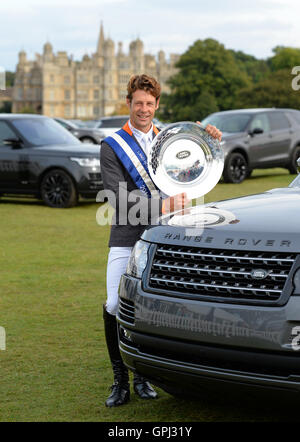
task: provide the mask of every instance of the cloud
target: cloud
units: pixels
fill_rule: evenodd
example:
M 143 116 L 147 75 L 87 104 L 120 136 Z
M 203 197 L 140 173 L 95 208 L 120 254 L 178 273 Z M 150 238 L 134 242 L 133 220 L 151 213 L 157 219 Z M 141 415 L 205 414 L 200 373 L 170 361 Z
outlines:
M 291 46 L 299 46 L 298 19 L 300 11 L 300 5 L 290 0 L 252 0 L 251 3 L 234 0 L 216 0 L 209 2 L 202 0 L 154 0 L 150 1 L 124 0 L 47 0 L 12 0 L 0 3 L 0 13 L 2 17 L 0 47 L 0 64 L 13 71 L 17 62 L 17 53 L 24 48 L 31 59 L 37 51 L 41 53 L 43 45 L 48 39 L 52 44 L 55 52 L 59 50 L 66 50 L 68 54 L 73 53 L 76 59 L 80 58 L 85 52 L 90 53 L 95 52 L 101 20 L 104 24 L 105 36 L 112 38 L 114 42 L 124 41 L 124 51 L 127 51 L 129 42 L 138 37 L 143 40 L 146 52 L 156 54 L 161 48 L 167 53 L 182 53 L 198 39 L 215 38 L 229 48 L 240 50 L 260 58 L 265 58 L 271 55 L 272 48 L 278 45 Z

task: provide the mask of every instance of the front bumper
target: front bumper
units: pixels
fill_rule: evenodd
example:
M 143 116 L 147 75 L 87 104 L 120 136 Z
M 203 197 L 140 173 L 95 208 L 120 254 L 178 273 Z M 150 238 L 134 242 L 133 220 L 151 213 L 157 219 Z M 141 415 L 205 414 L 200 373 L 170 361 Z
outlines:
M 141 281 L 124 274 L 120 286 L 120 303 L 117 317 L 119 324 L 120 350 L 125 363 L 128 367 L 141 373 L 154 383 L 169 391 L 180 390 L 184 385 L 184 390 L 195 394 L 205 386 L 223 385 L 265 389 L 286 390 L 296 392 L 300 392 L 300 352 L 292 349 L 292 329 L 300 324 L 300 298 L 295 296 L 290 298 L 286 305 L 279 307 L 271 307 L 219 304 L 212 302 L 190 300 L 161 296 L 143 291 Z
M 97 195 L 98 191 L 103 190 L 103 182 L 100 170 L 95 170 L 91 167 L 78 167 L 74 174 L 77 181 L 78 189 L 79 194 L 83 197 L 90 198 L 88 197 L 93 197 Z

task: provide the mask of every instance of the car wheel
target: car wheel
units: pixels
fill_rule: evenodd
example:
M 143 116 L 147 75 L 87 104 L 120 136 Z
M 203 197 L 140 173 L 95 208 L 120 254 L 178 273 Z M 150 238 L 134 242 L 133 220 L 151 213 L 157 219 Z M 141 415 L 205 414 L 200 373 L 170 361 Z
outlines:
M 247 169 L 247 174 L 246 178 L 249 178 L 251 175 L 253 171 L 253 169 Z
M 291 157 L 291 159 L 289 164 L 288 169 L 291 174 L 297 174 L 298 171 L 297 160 L 300 156 L 300 146 L 296 146 L 296 147 L 293 151 Z
M 68 208 L 76 205 L 78 200 L 77 192 L 75 186 L 71 177 L 67 173 L 60 169 L 54 169 L 50 171 L 43 177 L 40 188 L 41 196 L 45 204 L 50 207 L 59 208 Z
M 223 178 L 225 182 L 230 183 L 239 183 L 243 181 L 248 175 L 248 167 L 247 162 L 244 156 L 240 153 L 236 152 L 229 155 L 225 163 L 223 174 Z
M 88 137 L 84 137 L 80 139 L 81 142 L 85 144 L 96 144 L 96 143 L 92 138 Z

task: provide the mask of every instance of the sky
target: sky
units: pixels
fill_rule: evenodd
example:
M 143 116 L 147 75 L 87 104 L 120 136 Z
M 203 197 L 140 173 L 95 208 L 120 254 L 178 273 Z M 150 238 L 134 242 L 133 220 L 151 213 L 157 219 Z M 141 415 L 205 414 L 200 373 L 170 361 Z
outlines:
M 167 56 L 171 53 L 184 53 L 197 39 L 215 38 L 228 49 L 240 50 L 257 58 L 266 58 L 272 56 L 272 49 L 278 45 L 285 46 L 300 47 L 300 0 L 251 0 L 251 2 L 240 0 L 122 0 L 0 0 L 0 66 L 7 71 L 15 71 L 19 51 L 24 49 L 29 59 L 33 60 L 36 53 L 42 53 L 44 43 L 51 42 L 54 52 L 66 50 L 76 60 L 80 60 L 84 54 L 95 53 L 101 22 L 103 23 L 105 37 L 113 39 L 117 50 L 117 43 L 122 40 L 124 52 L 128 52 L 129 43 L 139 37 L 144 43 L 144 51 L 154 55 L 160 50 L 164 50 Z

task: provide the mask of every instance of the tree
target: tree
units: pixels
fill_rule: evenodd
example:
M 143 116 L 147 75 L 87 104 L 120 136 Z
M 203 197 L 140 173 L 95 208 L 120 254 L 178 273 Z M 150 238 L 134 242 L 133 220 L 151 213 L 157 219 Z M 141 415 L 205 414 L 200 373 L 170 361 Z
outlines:
M 275 72 L 272 72 L 262 80 L 252 86 L 241 91 L 238 99 L 236 103 L 237 107 L 264 107 L 291 108 L 300 109 L 300 91 L 295 91 L 292 87 L 292 77 L 290 69 L 282 69 Z
M 275 55 L 269 59 L 269 63 L 272 70 L 275 71 L 285 69 L 291 69 L 295 66 L 300 66 L 300 48 L 277 46 L 272 50 Z
M 6 87 L 9 88 L 7 87 L 12 87 L 14 84 L 15 77 L 15 73 L 10 71 L 6 71 L 5 73 Z
M 269 61 L 261 59 L 256 59 L 254 56 L 246 54 L 241 51 L 230 50 L 230 51 L 235 59 L 241 70 L 245 71 L 251 79 L 254 84 L 261 80 L 267 75 L 269 74 L 270 70 Z
M 241 69 L 235 58 L 230 50 L 226 50 L 224 46 L 214 39 L 208 39 L 204 40 L 198 40 L 181 56 L 177 65 L 179 69 L 177 74 L 170 78 L 169 82 L 171 93 L 162 95 L 162 109 L 159 115 L 160 118 L 173 121 L 202 119 L 210 113 L 219 110 L 225 110 L 234 107 L 235 99 L 239 90 L 248 86 L 251 84 L 251 80 L 245 70 Z
M 4 101 L 3 103 L 2 101 L 2 106 L 0 108 L 0 113 L 11 113 L 12 111 L 12 102 L 10 101 Z M 1 106 L 1 102 L 0 104 Z

